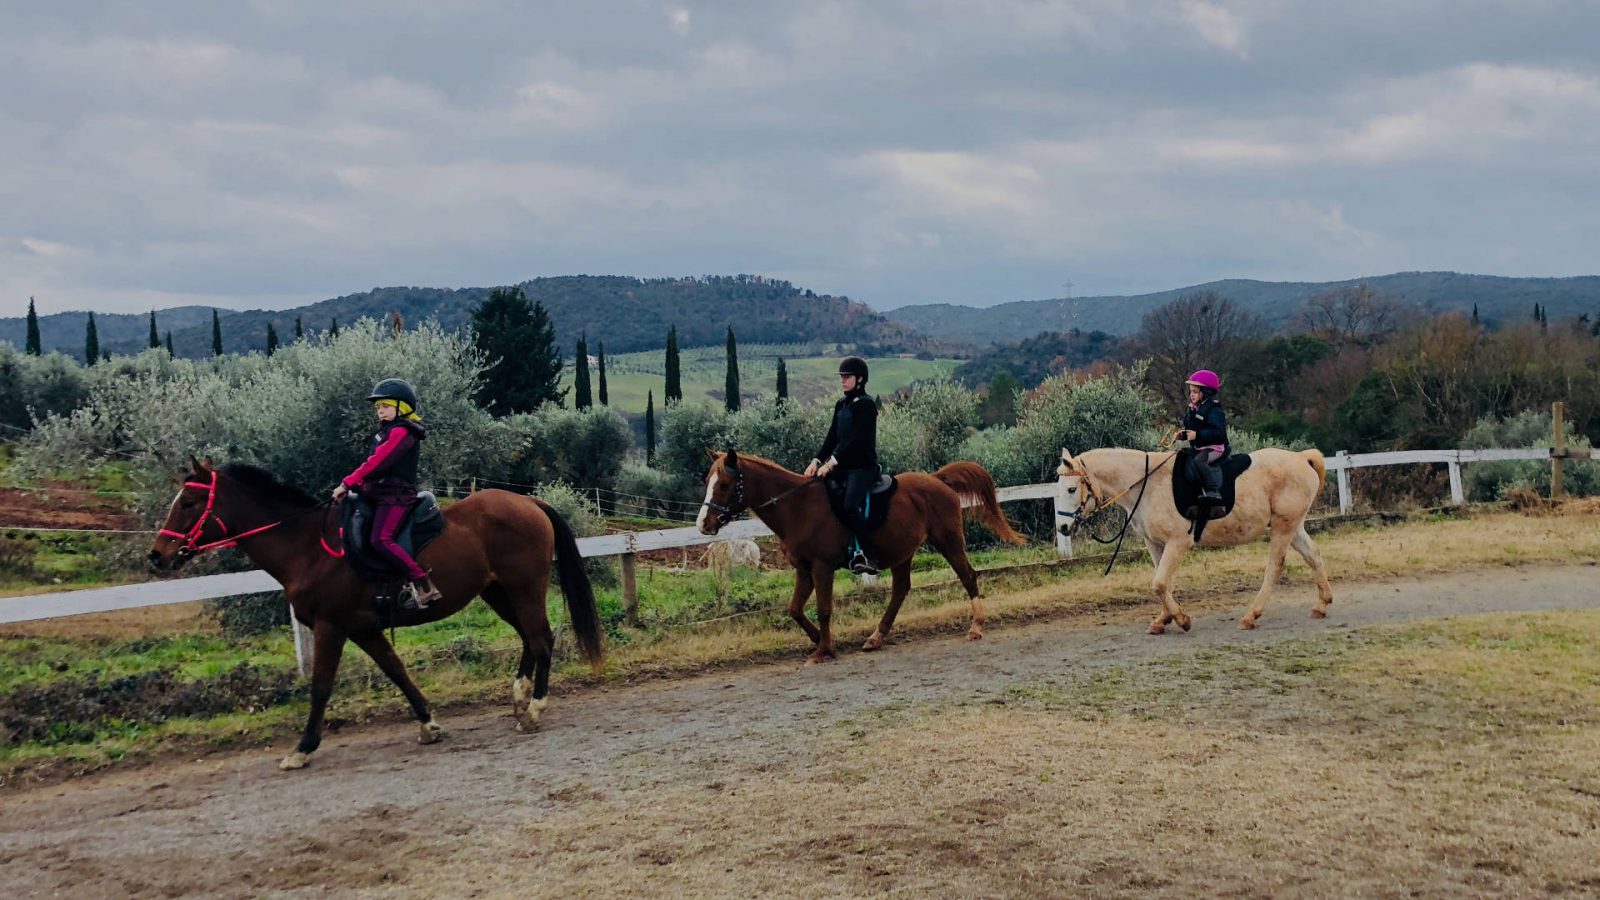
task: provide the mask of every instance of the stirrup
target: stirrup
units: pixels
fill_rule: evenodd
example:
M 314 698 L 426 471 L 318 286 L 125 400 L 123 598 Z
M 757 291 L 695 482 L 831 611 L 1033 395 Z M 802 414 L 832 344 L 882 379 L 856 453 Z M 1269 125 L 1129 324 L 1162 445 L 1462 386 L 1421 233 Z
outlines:
M 849 566 L 851 571 L 856 574 L 875 575 L 879 573 L 879 569 L 876 565 L 865 553 L 858 551 L 852 556 Z
M 430 580 L 425 579 L 423 583 L 427 586 L 427 590 L 422 590 L 414 583 L 408 583 L 399 591 L 401 609 L 412 611 L 420 611 L 425 610 L 433 603 L 443 598 L 442 594 Z

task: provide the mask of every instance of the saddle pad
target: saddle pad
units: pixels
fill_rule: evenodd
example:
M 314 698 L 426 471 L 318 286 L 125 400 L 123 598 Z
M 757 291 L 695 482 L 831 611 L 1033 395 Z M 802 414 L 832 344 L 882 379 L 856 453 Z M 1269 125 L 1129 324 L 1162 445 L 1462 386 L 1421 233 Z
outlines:
M 1235 480 L 1251 466 L 1250 455 L 1230 455 L 1220 463 L 1222 477 L 1221 492 L 1222 502 L 1217 505 L 1202 505 L 1198 499 L 1204 485 L 1189 478 L 1189 459 L 1195 451 L 1185 447 L 1173 461 L 1175 467 L 1172 477 L 1173 498 L 1177 509 L 1186 519 L 1195 520 L 1199 518 L 1210 520 L 1223 518 L 1231 512 L 1235 502 Z
M 898 486 L 897 477 L 889 475 L 882 475 L 869 494 L 866 501 L 867 513 L 867 525 L 870 531 L 880 527 L 887 517 L 891 499 Z M 844 508 L 844 483 L 829 478 L 826 482 L 829 505 L 837 518 L 843 519 L 842 512 Z
M 362 579 L 372 583 L 385 584 L 404 577 L 404 572 L 396 568 L 386 557 L 371 546 L 371 526 L 373 519 L 373 507 L 356 493 L 350 493 L 342 503 L 340 509 L 345 560 Z M 414 505 L 395 540 L 413 559 L 444 530 L 445 520 L 432 492 L 419 492 Z

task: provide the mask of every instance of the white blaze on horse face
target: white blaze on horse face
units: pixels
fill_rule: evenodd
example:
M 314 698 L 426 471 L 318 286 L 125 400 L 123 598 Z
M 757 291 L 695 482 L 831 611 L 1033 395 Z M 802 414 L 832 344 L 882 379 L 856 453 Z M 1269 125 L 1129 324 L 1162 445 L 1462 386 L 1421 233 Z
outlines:
M 714 470 L 708 480 L 706 495 L 696 520 L 696 527 L 704 534 L 714 533 L 707 530 L 708 522 L 714 521 L 712 509 L 707 504 L 712 502 L 717 482 L 721 472 Z
M 1057 527 L 1067 529 L 1063 532 L 1069 535 L 1076 530 L 1077 522 L 1073 516 L 1080 510 L 1082 503 L 1082 476 L 1076 475 L 1058 474 L 1056 505 L 1057 515 Z

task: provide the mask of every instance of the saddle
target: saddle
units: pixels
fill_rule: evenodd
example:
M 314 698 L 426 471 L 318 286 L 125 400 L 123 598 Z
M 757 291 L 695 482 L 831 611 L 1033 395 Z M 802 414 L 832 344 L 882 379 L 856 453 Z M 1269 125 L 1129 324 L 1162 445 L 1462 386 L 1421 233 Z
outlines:
M 1195 452 L 1191 447 L 1179 450 L 1171 480 L 1175 505 L 1180 514 L 1194 523 L 1194 540 L 1199 542 L 1206 522 L 1226 517 L 1231 511 L 1235 502 L 1235 482 L 1239 475 L 1250 468 L 1252 460 L 1248 454 L 1231 455 L 1220 461 L 1221 479 L 1221 503 L 1200 500 L 1203 484 L 1190 478 L 1189 461 Z
M 370 544 L 374 507 L 358 494 L 351 492 L 340 505 L 344 558 L 363 581 L 383 585 L 402 580 L 405 573 L 395 567 L 388 558 Z M 432 492 L 419 491 L 416 502 L 396 537 L 396 542 L 413 558 L 443 532 L 446 522 Z
M 880 527 L 886 518 L 893 494 L 898 487 L 898 480 L 893 476 L 882 473 L 881 468 L 879 477 L 870 490 L 864 502 L 866 523 L 870 530 L 875 530 Z M 825 480 L 829 505 L 837 518 L 843 519 L 845 488 L 844 481 L 830 478 Z

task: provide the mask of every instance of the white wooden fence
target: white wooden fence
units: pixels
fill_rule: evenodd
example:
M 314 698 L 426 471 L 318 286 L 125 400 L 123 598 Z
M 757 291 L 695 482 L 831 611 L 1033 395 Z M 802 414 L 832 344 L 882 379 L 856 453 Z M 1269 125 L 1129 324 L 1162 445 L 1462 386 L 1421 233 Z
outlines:
M 265 572 L 254 571 L 4 598 L 0 598 L 0 624 L 186 602 L 277 590 L 281 585 Z M 1600 459 L 1600 449 L 1571 451 L 1559 448 L 1406 451 L 1351 455 L 1342 452 L 1327 458 L 1327 470 L 1336 474 L 1341 514 L 1348 514 L 1353 509 L 1349 476 L 1352 469 L 1382 466 L 1443 463 L 1449 467 L 1452 503 L 1465 503 L 1460 466 L 1472 462 L 1508 460 L 1550 460 L 1557 473 L 1565 459 Z M 579 551 L 585 557 L 620 556 L 623 569 L 623 586 L 630 614 L 637 612 L 633 580 L 634 554 L 644 551 L 698 546 L 725 540 L 753 538 L 772 534 L 759 520 L 749 519 L 733 523 L 714 536 L 703 535 L 694 527 L 614 534 L 578 539 Z M 1030 499 L 1054 499 L 1055 482 L 1001 488 L 998 493 L 1001 503 Z M 1062 556 L 1071 556 L 1070 540 L 1057 535 L 1057 547 Z

